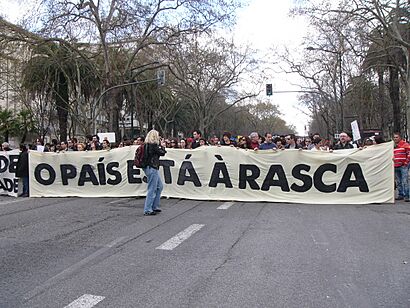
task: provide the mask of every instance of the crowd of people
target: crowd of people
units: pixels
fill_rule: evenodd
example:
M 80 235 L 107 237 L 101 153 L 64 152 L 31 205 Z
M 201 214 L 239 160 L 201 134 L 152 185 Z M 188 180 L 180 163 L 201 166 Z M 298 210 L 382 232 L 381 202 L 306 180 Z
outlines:
M 228 132 L 223 133 L 222 138 L 215 136 L 208 139 L 204 138 L 199 130 L 195 130 L 190 138 L 169 138 L 162 139 L 161 145 L 166 148 L 193 149 L 203 146 L 228 146 L 245 149 L 254 150 L 269 150 L 298 149 L 318 151 L 328 151 L 352 148 L 358 148 L 384 142 L 382 136 L 378 135 L 367 138 L 361 142 L 353 142 L 351 133 L 342 132 L 337 141 L 333 142 L 320 136 L 320 134 L 316 133 L 308 137 L 298 137 L 293 134 L 282 135 L 278 136 L 271 133 L 265 133 L 263 136 L 256 132 L 252 132 L 249 136 L 233 136 Z
M 228 132 L 223 133 L 221 138 L 215 135 L 209 138 L 204 138 L 200 131 L 197 130 L 193 132 L 192 137 L 184 138 L 161 138 L 161 144 L 164 148 L 187 149 L 194 149 L 203 146 L 228 146 L 245 149 L 256 150 L 289 149 L 299 149 L 319 151 L 329 151 L 350 148 L 367 146 L 378 143 L 384 142 L 380 135 L 367 138 L 360 143 L 352 142 L 352 135 L 344 132 L 340 134 L 339 140 L 332 142 L 328 139 L 323 138 L 317 133 L 307 137 L 298 137 L 293 134 L 283 135 L 276 135 L 269 133 L 262 135 L 256 132 L 252 132 L 249 136 L 234 136 Z M 92 136 L 87 136 L 84 141 L 80 141 L 76 138 L 71 138 L 66 141 L 59 141 L 55 139 L 48 143 L 44 143 L 41 138 L 37 138 L 33 143 L 24 145 L 30 150 L 34 150 L 42 152 L 83 151 L 108 150 L 133 145 L 141 145 L 144 141 L 145 137 L 141 136 L 134 139 L 125 139 L 117 143 L 110 143 L 108 139 L 101 140 L 97 134 Z M 11 150 L 10 146 L 6 141 L 0 146 L 0 150 L 6 151 Z

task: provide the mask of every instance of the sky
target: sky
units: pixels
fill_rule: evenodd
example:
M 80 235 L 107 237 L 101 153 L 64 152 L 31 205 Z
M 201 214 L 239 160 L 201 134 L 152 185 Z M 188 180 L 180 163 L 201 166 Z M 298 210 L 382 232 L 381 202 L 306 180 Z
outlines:
M 0 11 L 3 16 L 5 16 L 8 21 L 13 22 L 17 21 L 17 19 L 23 15 L 30 10 L 31 10 L 31 7 L 30 2 L 32 2 L 32 0 L 0 0 Z
M 306 36 L 307 24 L 302 18 L 296 18 L 289 16 L 289 12 L 295 0 L 282 0 L 278 1 L 256 0 L 250 0 L 248 6 L 239 12 L 237 26 L 235 30 L 237 42 L 249 43 L 255 48 L 259 49 L 263 53 L 268 53 L 272 48 L 279 49 L 286 47 L 293 52 L 299 53 L 302 47 L 300 47 L 303 37 Z M 305 135 L 305 128 L 308 124 L 310 118 L 301 110 L 307 111 L 304 107 L 299 104 L 297 99 L 298 93 L 275 93 L 267 98 L 264 91 L 263 94 L 268 101 L 279 106 L 283 118 L 287 123 L 295 126 L 299 135 Z M 297 91 L 301 89 L 296 84 L 301 83 L 296 76 L 283 73 L 278 73 L 278 67 L 272 64 L 272 73 L 265 82 L 273 84 L 273 91 Z
M 267 54 L 271 48 L 281 49 L 285 46 L 296 53 L 300 52 L 301 47 L 299 47 L 303 38 L 306 34 L 307 24 L 300 18 L 289 17 L 289 11 L 296 0 L 248 0 L 249 5 L 243 8 L 238 12 L 237 23 L 235 30 L 235 36 L 237 41 L 245 44 L 249 44 L 254 48 L 259 49 L 261 54 Z M 301 111 L 305 109 L 298 102 L 298 93 L 275 93 L 271 96 L 262 98 L 268 101 L 279 106 L 283 118 L 287 123 L 295 126 L 298 134 L 305 135 L 304 127 L 308 125 L 309 118 Z M 32 5 L 28 5 L 34 0 L 0 0 L 0 10 L 10 22 L 14 22 L 27 11 L 32 9 Z M 266 83 L 273 83 L 273 91 L 296 91 L 300 89 L 296 86 L 298 80 L 297 76 L 278 73 L 276 68 L 272 65 L 272 75 L 267 77 Z

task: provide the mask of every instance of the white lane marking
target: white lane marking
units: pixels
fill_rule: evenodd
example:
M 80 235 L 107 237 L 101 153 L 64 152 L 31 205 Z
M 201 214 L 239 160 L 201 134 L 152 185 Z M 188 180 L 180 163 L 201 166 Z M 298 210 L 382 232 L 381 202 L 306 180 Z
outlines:
M 27 198 L 22 199 L 17 200 L 2 202 L 0 200 L 0 205 L 4 205 L 14 203 L 25 201 L 27 201 Z
M 226 202 L 222 204 L 216 209 L 219 209 L 224 210 L 230 208 L 234 203 L 235 202 Z
M 132 198 L 122 198 L 115 200 L 108 203 L 111 204 L 118 203 L 122 201 L 127 201 L 131 199 Z
M 64 279 L 88 263 L 102 254 L 108 251 L 113 247 L 122 242 L 124 242 L 130 238 L 124 237 L 120 237 L 107 244 L 103 247 L 85 258 L 74 264 L 64 270 L 56 275 L 52 277 L 42 284 L 36 287 L 32 290 L 27 293 L 24 297 L 25 300 L 28 300 L 34 297 L 43 292 Z
M 172 250 L 178 246 L 184 241 L 186 240 L 198 231 L 203 227 L 206 225 L 200 224 L 193 224 L 173 237 L 156 248 L 156 249 L 167 250 Z
M 84 295 L 80 297 L 63 308 L 90 308 L 94 306 L 101 301 L 105 299 L 105 297 L 101 296 L 97 296 L 88 294 L 84 294 Z

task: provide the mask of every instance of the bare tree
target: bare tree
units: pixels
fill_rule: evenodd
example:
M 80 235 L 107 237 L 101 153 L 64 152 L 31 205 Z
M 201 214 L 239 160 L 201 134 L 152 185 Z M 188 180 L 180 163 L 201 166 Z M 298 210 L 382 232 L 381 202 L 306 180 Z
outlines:
M 122 108 L 123 98 L 120 88 L 116 86 L 127 83 L 134 69 L 140 66 L 139 56 L 149 47 L 155 45 L 164 45 L 172 43 L 175 38 L 188 33 L 206 31 L 215 25 L 232 21 L 233 13 L 238 6 L 239 1 L 226 1 L 222 0 L 212 1 L 181 0 L 170 1 L 162 0 L 150 1 L 108 0 L 104 1 L 88 0 L 81 0 L 76 3 L 68 0 L 44 0 L 42 6 L 45 12 L 42 16 L 40 33 L 48 37 L 64 38 L 71 40 L 86 42 L 94 44 L 95 52 L 100 53 L 102 57 L 102 78 L 105 90 L 110 89 L 101 100 L 104 109 L 108 110 L 110 130 L 119 133 L 119 112 Z M 112 54 L 124 49 L 128 49 L 125 60 L 121 67 L 117 67 Z M 158 59 L 149 59 L 154 64 Z
M 187 39 L 181 39 L 178 45 L 173 46 L 168 49 L 170 70 L 177 82 L 172 86 L 176 93 L 187 101 L 193 114 L 199 129 L 204 132 L 213 122 L 219 115 L 232 107 L 250 98 L 254 97 L 258 94 L 254 89 L 248 90 L 240 87 L 247 78 L 251 79 L 250 74 L 258 72 L 257 63 L 252 57 L 250 48 L 241 48 L 222 38 L 195 35 Z M 254 82 L 258 79 L 255 77 Z
M 344 64 L 354 64 L 355 69 L 351 75 L 345 78 L 345 86 L 343 93 L 353 89 L 355 77 L 364 73 L 374 84 L 378 84 L 379 96 L 380 101 L 385 100 L 384 92 L 386 88 L 383 81 L 385 72 L 389 72 L 388 95 L 393 108 L 394 130 L 401 130 L 406 121 L 401 121 L 401 115 L 406 113 L 406 118 L 410 119 L 410 68 L 409 64 L 410 26 L 409 2 L 405 0 L 386 1 L 372 0 L 347 0 L 336 2 L 330 1 L 310 2 L 306 5 L 304 4 L 295 11 L 308 17 L 312 25 L 318 30 L 327 28 L 328 32 L 320 31 L 316 39 L 319 39 L 319 48 L 322 41 L 334 37 L 339 39 L 333 41 L 340 42 L 338 51 L 343 54 Z M 384 107 L 379 106 L 382 129 L 387 121 Z M 372 69 L 378 74 L 374 76 L 365 71 Z M 401 100 L 401 91 L 406 95 Z M 360 66 L 353 61 L 360 61 Z M 349 54 L 357 56 L 349 58 Z M 352 71 L 345 68 L 345 72 Z M 364 83 L 355 83 L 359 85 Z

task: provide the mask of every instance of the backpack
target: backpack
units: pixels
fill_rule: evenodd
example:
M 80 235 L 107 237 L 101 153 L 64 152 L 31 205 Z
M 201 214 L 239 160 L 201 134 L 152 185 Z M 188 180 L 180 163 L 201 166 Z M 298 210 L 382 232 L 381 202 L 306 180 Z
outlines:
M 136 149 L 134 160 L 134 166 L 139 167 L 137 168 L 142 168 L 146 167 L 145 158 L 145 145 L 143 144 Z

